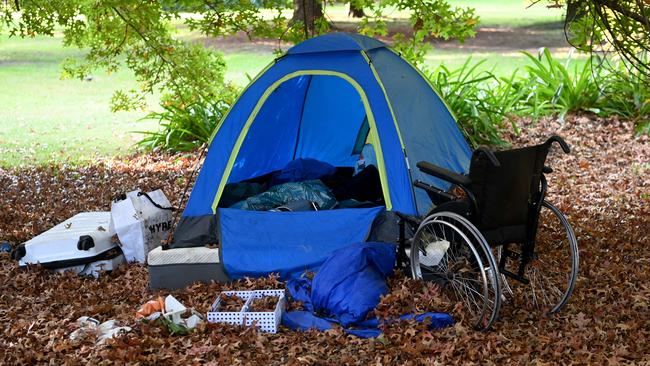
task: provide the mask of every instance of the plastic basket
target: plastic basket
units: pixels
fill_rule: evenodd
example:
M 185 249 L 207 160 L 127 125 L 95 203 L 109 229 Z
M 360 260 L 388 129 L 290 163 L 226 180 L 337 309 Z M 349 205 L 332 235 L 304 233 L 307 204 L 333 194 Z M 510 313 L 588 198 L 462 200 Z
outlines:
M 273 333 L 277 333 L 286 304 L 285 294 L 285 290 L 277 289 L 274 290 L 236 291 L 225 291 L 221 293 L 212 305 L 210 310 L 207 314 L 208 321 L 214 323 L 224 323 L 236 325 L 247 326 L 255 325 L 265 332 Z M 269 296 L 277 297 L 278 299 L 274 312 L 249 312 L 249 307 L 252 301 Z M 221 294 L 229 296 L 235 295 L 246 300 L 241 310 L 237 312 L 225 312 L 219 311 L 221 303 Z

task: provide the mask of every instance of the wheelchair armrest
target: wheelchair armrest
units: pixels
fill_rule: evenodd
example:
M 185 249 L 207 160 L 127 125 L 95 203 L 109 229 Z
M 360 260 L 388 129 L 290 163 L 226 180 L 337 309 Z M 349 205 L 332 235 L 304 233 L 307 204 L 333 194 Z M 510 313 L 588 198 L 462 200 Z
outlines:
M 453 195 L 427 183 L 420 180 L 416 180 L 413 185 L 418 188 L 423 189 L 427 194 L 431 200 L 432 203 L 437 206 L 438 205 L 456 199 L 456 196 Z
M 468 176 L 462 175 L 441 167 L 435 165 L 425 161 L 421 161 L 416 164 L 420 171 L 425 173 L 444 180 L 457 185 L 467 187 L 471 184 L 471 180 Z

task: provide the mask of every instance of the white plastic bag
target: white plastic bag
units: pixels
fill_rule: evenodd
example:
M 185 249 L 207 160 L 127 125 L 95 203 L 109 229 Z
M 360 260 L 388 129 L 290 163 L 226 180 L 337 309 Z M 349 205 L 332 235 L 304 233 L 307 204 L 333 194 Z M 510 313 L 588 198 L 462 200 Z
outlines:
M 126 198 L 114 201 L 111 206 L 111 218 L 110 231 L 112 235 L 117 234 L 127 261 L 145 263 L 149 251 L 161 245 L 170 233 L 173 215 L 170 202 L 160 189 L 146 194 L 136 190 L 126 194 Z

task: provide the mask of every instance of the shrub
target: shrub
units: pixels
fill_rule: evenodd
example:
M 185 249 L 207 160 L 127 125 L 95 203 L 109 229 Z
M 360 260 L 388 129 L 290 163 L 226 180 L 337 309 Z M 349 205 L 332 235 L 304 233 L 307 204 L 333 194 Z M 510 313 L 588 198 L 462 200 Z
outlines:
M 570 72 L 571 57 L 563 64 L 553 57 L 548 49 L 543 48 L 537 57 L 527 52 L 522 53 L 533 63 L 524 67 L 528 78 L 531 82 L 525 87 L 529 88 L 525 102 L 528 107 L 534 108 L 537 113 L 544 114 L 558 112 L 562 119 L 567 112 L 586 111 L 594 111 L 602 92 L 597 81 L 601 78 L 602 68 L 601 63 L 593 57 L 589 58 L 582 67 L 576 67 Z
M 485 61 L 484 59 L 473 64 L 469 58 L 459 69 L 451 70 L 443 65 L 429 72 L 427 76 L 435 88 L 440 92 L 441 96 L 455 116 L 458 123 L 463 133 L 472 146 L 476 146 L 484 144 L 499 145 L 505 143 L 501 138 L 501 130 L 505 128 L 504 121 L 506 115 L 511 112 L 521 98 L 523 91 L 516 91 L 512 86 L 516 76 L 516 71 L 509 79 L 499 79 L 490 72 L 477 70 Z
M 637 119 L 638 123 L 637 127 L 637 131 L 641 133 L 650 133 L 650 76 L 644 74 L 637 69 L 631 67 L 624 61 L 620 59 L 610 64 L 609 73 L 604 81 L 604 95 L 599 102 L 600 115 L 618 115 L 628 118 Z M 645 60 L 648 60 L 648 54 L 639 55 Z
M 144 118 L 159 120 L 159 130 L 152 132 L 147 131 L 139 132 L 146 136 L 137 144 L 146 149 L 161 148 L 174 151 L 189 151 L 209 141 L 215 129 L 224 117 L 230 107 L 234 102 L 240 90 L 231 86 L 227 86 L 222 91 L 216 102 L 199 101 L 186 106 L 167 102 L 162 104 L 163 111 L 150 113 Z
M 593 55 L 582 65 L 575 65 L 571 56 L 563 63 L 554 58 L 548 49 L 543 48 L 536 57 L 524 51 L 525 57 L 532 62 L 521 70 L 516 70 L 507 78 L 496 78 L 492 72 L 478 70 L 484 61 L 473 63 L 469 60 L 458 69 L 452 70 L 442 65 L 427 74 L 431 82 L 438 90 L 454 114 L 461 129 L 471 145 L 503 145 L 501 134 L 506 127 L 507 116 L 515 115 L 531 117 L 535 120 L 542 116 L 558 113 L 561 120 L 568 112 L 589 111 L 605 117 L 615 115 L 637 119 L 637 132 L 650 134 L 650 78 L 622 60 L 612 63 Z M 510 127 L 518 134 L 517 126 L 513 121 Z
M 603 59 L 593 54 L 582 67 L 576 67 L 570 72 L 571 57 L 564 65 L 555 59 L 547 49 L 543 49 L 537 57 L 524 53 L 533 64 L 525 67 L 530 81 L 528 96 L 518 111 L 520 115 L 535 109 L 535 117 L 558 112 L 562 119 L 567 112 L 589 111 L 604 117 L 615 115 L 638 120 L 637 131 L 648 133 L 650 113 L 650 77 L 644 74 L 624 60 Z M 648 56 L 644 54 L 639 56 L 645 60 Z

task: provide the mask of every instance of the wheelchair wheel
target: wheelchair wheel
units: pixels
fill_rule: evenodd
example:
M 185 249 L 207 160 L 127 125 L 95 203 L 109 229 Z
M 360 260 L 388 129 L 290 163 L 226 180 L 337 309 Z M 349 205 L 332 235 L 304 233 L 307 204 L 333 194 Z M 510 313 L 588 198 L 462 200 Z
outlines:
M 573 291 L 578 274 L 579 256 L 576 237 L 571 226 L 566 218 L 560 210 L 544 200 L 540 214 L 533 258 L 526 268 L 523 276 L 530 281 L 528 285 L 503 276 L 502 281 L 505 290 L 512 295 L 515 301 L 521 300 L 526 308 L 538 310 L 546 314 L 560 311 L 566 304 Z M 502 251 L 500 246 L 496 255 L 500 259 Z
M 450 212 L 437 212 L 426 218 L 420 225 L 414 237 L 410 253 L 411 269 L 414 277 L 420 279 L 437 283 L 452 300 L 461 302 L 468 317 L 474 327 L 481 330 L 488 329 L 498 316 L 501 299 L 499 275 L 495 259 L 483 236 L 478 231 L 468 220 L 461 216 Z

